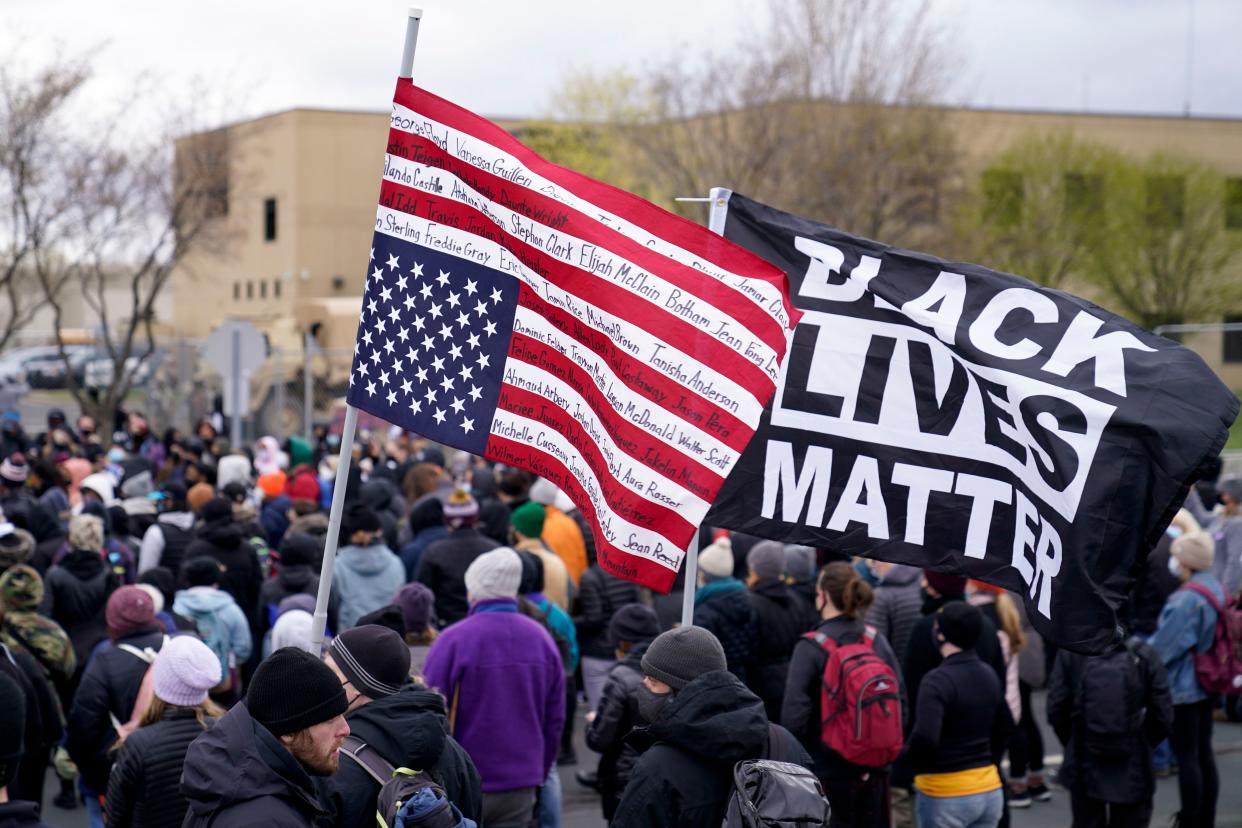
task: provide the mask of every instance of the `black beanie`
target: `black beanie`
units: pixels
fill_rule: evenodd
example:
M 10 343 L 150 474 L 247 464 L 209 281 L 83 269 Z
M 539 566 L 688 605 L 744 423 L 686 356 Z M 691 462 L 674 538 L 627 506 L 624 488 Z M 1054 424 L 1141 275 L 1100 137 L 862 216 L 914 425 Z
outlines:
M 164 607 L 171 609 L 175 599 L 175 593 L 177 588 L 176 577 L 171 570 L 162 566 L 156 566 L 142 573 L 138 579 L 138 584 L 148 584 L 157 588 L 164 597 Z
M 374 510 L 362 504 L 358 504 L 351 508 L 345 517 L 346 539 L 351 538 L 355 533 L 360 531 L 373 533 L 379 531 L 383 528 L 380 518 Z
M 658 617 L 654 610 L 642 604 L 632 603 L 621 607 L 613 614 L 608 627 L 608 639 L 615 648 L 623 641 L 635 644 L 648 643 L 657 637 L 661 631 Z
M 220 563 L 213 556 L 200 555 L 183 562 L 181 569 L 181 580 L 186 587 L 207 586 L 217 586 L 221 581 L 222 576 Z
M 410 652 L 402 637 L 390 628 L 371 624 L 350 628 L 334 638 L 328 650 L 337 666 L 356 690 L 374 699 L 395 694 L 408 677 L 410 662 Z
M 207 502 L 204 506 L 201 514 L 204 523 L 223 520 L 232 520 L 233 516 L 233 502 L 226 497 L 214 497 Z
M 296 647 L 284 647 L 276 651 L 259 665 L 253 676 L 245 698 L 245 703 L 251 718 L 266 727 L 273 735 L 280 736 L 297 732 L 344 714 L 348 707 L 346 693 L 335 673 L 325 664 L 307 652 Z
M 25 729 L 25 717 L 26 703 L 22 689 L 7 673 L 0 673 L 0 787 L 8 787 L 16 776 L 24 752 L 23 737 Z
M 534 593 L 542 593 L 545 587 L 545 572 L 542 559 L 536 554 L 521 550 L 515 550 L 520 558 L 522 567 L 521 576 L 518 589 L 518 595 L 524 595 Z
M 936 612 L 934 619 L 937 631 L 947 642 L 965 650 L 971 649 L 976 646 L 982 630 L 983 616 L 977 608 L 962 601 L 949 601 Z
M 321 553 L 321 548 L 318 541 L 313 537 L 305 533 L 293 532 L 285 535 L 279 547 L 279 562 L 281 566 L 285 567 L 311 564 Z
M 641 661 L 643 673 L 667 684 L 675 690 L 680 690 L 704 673 L 725 670 L 727 662 L 722 646 L 717 638 L 709 631 L 701 627 L 683 626 L 662 633 L 649 646 Z
M 397 633 L 404 638 L 407 631 L 404 613 L 400 607 L 394 604 L 390 604 L 379 609 L 363 615 L 359 617 L 356 626 L 376 625 L 390 629 Z

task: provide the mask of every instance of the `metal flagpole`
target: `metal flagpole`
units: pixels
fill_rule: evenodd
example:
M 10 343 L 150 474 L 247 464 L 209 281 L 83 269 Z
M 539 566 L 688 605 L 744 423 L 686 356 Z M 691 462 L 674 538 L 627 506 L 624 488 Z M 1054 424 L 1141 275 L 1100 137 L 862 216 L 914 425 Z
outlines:
M 311 653 L 317 656 L 321 654 L 326 625 L 328 606 L 345 496 L 348 481 L 358 413 L 357 408 L 347 404 L 342 431 L 339 455 L 317 597 L 309 645 Z M 400 78 L 412 77 L 413 62 L 422 10 L 411 7 L 408 13 L 406 36 L 402 57 Z
M 699 531 L 696 532 L 686 553 L 686 563 L 681 626 L 693 626 L 694 598 L 697 585 Z M 708 199 L 709 207 L 709 229 L 719 235 L 723 235 L 731 189 L 715 187 L 710 190 Z M 678 201 L 703 201 L 703 199 L 679 198 Z

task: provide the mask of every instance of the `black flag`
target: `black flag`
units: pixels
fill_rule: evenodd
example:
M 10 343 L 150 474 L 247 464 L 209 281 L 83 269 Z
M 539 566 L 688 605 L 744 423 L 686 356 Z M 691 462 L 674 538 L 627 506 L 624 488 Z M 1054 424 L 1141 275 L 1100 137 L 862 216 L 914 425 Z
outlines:
M 706 522 L 751 534 L 966 575 L 1010 589 L 1025 598 L 1029 616 L 1043 635 L 1070 649 L 1088 652 L 1103 650 L 1122 633 L 1117 614 L 1152 548 L 1179 507 L 1204 462 L 1220 453 L 1239 408 L 1238 400 L 1194 353 L 1079 298 L 976 265 L 948 262 L 853 236 L 732 194 L 724 235 L 787 271 L 801 319 L 785 362 L 782 381 L 755 435 L 716 500 Z

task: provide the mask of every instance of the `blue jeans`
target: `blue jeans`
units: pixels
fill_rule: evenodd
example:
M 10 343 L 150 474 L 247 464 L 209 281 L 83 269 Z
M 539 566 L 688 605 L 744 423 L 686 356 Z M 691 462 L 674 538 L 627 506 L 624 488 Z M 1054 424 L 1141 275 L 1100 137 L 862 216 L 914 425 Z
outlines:
M 987 793 L 955 797 L 930 797 L 921 792 L 917 792 L 917 821 L 919 828 L 994 828 L 999 824 L 1003 811 L 1003 793 L 998 789 Z
M 560 828 L 561 820 L 562 794 L 562 786 L 556 765 L 554 762 L 549 776 L 540 792 L 539 799 L 539 828 Z

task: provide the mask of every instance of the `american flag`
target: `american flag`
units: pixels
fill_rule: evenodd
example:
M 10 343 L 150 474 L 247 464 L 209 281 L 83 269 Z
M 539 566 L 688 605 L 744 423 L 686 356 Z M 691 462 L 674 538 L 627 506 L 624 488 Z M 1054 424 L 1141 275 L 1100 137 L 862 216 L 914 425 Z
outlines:
M 593 526 L 600 562 L 610 573 L 667 592 L 702 518 L 758 424 L 762 410 L 772 396 L 796 317 L 783 272 L 705 229 L 620 190 L 548 163 L 495 125 L 401 79 L 395 95 L 375 232 L 347 402 L 426 438 L 542 475 L 563 488 Z

